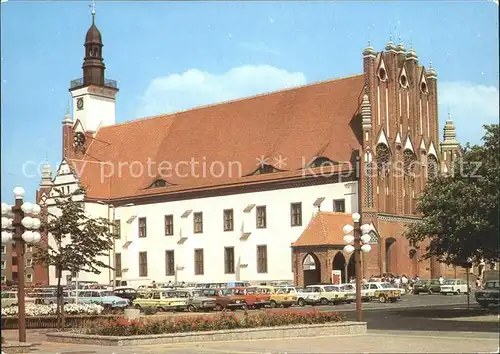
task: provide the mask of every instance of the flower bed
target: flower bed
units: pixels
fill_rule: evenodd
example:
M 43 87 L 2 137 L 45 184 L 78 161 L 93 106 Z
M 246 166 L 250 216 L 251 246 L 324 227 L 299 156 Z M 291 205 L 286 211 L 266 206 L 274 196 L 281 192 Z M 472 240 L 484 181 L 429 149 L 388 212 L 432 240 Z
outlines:
M 96 315 L 100 315 L 103 311 L 103 306 L 95 304 L 68 304 L 64 306 L 64 310 L 65 314 L 73 314 L 71 315 L 79 314 Z M 57 304 L 45 305 L 39 305 L 30 303 L 26 303 L 25 310 L 26 316 L 47 316 L 56 314 Z M 12 316 L 18 316 L 18 306 L 10 306 L 12 307 L 1 308 L 1 317 Z
M 65 315 L 65 326 L 68 328 L 77 328 L 92 325 L 92 323 L 98 321 L 98 322 L 107 321 L 118 318 L 118 315 Z M 57 328 L 57 316 L 30 316 L 25 319 L 26 328 L 30 329 L 51 328 Z M 13 316 L 3 317 L 2 315 L 1 322 L 1 330 L 10 329 L 17 329 L 19 324 L 18 316 Z
M 314 311 L 268 311 L 261 313 L 250 315 L 246 312 L 242 318 L 237 318 L 234 313 L 221 313 L 214 316 L 184 316 L 161 320 L 153 320 L 144 322 L 132 320 L 133 321 L 126 320 L 122 317 L 105 321 L 97 321 L 90 324 L 86 327 L 79 330 L 80 333 L 96 335 L 111 336 L 125 336 L 144 335 L 161 334 L 185 332 L 195 332 L 225 330 L 244 328 L 272 327 L 302 324 L 319 324 L 339 322 L 344 320 L 338 313 Z

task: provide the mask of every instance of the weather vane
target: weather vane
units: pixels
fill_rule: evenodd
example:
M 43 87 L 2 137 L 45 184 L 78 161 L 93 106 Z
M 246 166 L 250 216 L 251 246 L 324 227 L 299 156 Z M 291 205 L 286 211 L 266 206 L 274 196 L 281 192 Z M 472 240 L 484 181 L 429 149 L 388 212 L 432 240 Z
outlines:
M 95 0 L 92 0 L 92 4 L 89 5 L 89 6 L 92 10 L 92 16 L 95 16 Z

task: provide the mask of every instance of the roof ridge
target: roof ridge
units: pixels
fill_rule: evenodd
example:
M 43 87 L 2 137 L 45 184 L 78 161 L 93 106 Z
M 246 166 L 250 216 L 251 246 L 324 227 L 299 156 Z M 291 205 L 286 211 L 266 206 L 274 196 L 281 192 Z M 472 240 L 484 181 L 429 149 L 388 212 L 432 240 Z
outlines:
M 198 106 L 174 112 L 168 113 L 164 113 L 151 116 L 143 117 L 135 119 L 128 121 L 117 123 L 113 125 L 100 128 L 102 129 L 110 128 L 118 126 L 140 122 L 147 120 L 157 119 L 162 118 L 167 118 L 193 111 L 200 110 L 232 103 L 247 101 L 261 97 L 274 95 L 282 93 L 314 86 L 324 84 L 330 82 L 339 81 L 354 78 L 365 74 L 353 74 L 347 76 L 328 79 L 313 82 L 298 86 L 272 91 L 261 93 L 250 96 L 242 97 L 215 103 Z

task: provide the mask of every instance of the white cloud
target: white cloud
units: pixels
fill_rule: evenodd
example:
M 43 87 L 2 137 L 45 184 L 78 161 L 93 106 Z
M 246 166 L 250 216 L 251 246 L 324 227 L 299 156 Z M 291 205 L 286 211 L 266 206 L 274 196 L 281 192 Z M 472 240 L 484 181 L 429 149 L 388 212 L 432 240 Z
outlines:
M 441 128 L 448 117 L 448 109 L 450 110 L 452 118 L 457 129 L 457 137 L 462 144 L 468 141 L 472 143 L 479 143 L 481 138 L 484 134 L 484 130 L 481 125 L 488 124 L 498 123 L 499 117 L 499 92 L 498 87 L 481 85 L 468 82 L 454 81 L 456 82 L 438 82 L 440 123 Z
M 182 110 L 198 106 L 230 100 L 302 85 L 306 83 L 305 75 L 300 72 L 290 72 L 267 65 L 253 66 L 247 65 L 234 68 L 220 75 L 203 72 L 197 69 L 191 69 L 179 74 L 173 74 L 163 77 L 159 77 L 153 80 L 141 98 L 141 105 L 137 116 L 141 117 Z

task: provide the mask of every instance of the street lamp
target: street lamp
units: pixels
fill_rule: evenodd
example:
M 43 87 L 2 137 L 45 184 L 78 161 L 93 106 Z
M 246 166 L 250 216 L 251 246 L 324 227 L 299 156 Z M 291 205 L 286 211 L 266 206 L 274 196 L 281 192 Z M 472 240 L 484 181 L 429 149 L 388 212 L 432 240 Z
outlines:
M 18 310 L 19 332 L 19 342 L 26 342 L 25 309 L 25 269 L 24 258 L 25 244 L 37 244 L 41 239 L 41 235 L 37 230 L 41 224 L 41 220 L 34 216 L 39 214 L 41 210 L 39 205 L 28 202 L 23 203 L 23 199 L 25 192 L 24 188 L 17 186 L 13 191 L 15 198 L 15 205 L 11 206 L 5 203 L 1 203 L 2 222 L 1 243 L 7 243 L 12 240 L 16 242 L 16 252 L 18 256 L 18 266 L 21 267 L 18 284 Z
M 361 288 L 361 252 L 366 253 L 371 252 L 371 246 L 368 244 L 371 238 L 369 233 L 372 229 L 370 225 L 366 224 L 359 226 L 361 215 L 355 212 L 352 216 L 355 225 L 346 224 L 343 228 L 344 236 L 344 241 L 346 244 L 343 249 L 346 254 L 350 254 L 354 252 L 355 262 L 356 294 L 356 305 L 357 321 L 362 322 Z

